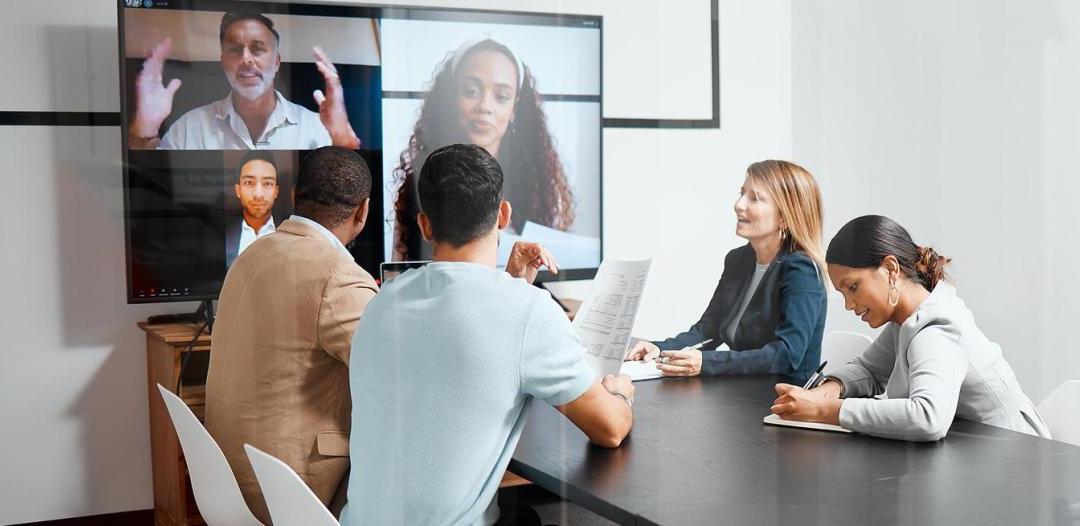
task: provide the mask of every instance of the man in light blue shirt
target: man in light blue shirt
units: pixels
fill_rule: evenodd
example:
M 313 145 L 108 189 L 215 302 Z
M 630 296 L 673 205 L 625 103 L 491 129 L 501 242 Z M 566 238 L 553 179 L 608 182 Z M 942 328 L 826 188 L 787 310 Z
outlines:
M 628 377 L 608 375 L 601 382 L 587 365 L 567 317 L 548 294 L 528 284 L 542 265 L 556 270 L 547 252 L 537 245 L 515 245 L 504 273 L 495 269 L 499 232 L 510 222 L 511 205 L 502 199 L 503 175 L 497 161 L 479 146 L 451 145 L 433 152 L 421 170 L 418 187 L 422 211 L 418 218 L 423 237 L 433 243 L 433 262 L 421 269 L 410 270 L 388 283 L 368 306 L 355 334 L 350 381 L 353 403 L 350 453 L 353 467 L 342 524 L 493 524 L 500 519 L 495 493 L 519 439 L 529 404 L 534 397 L 556 407 L 600 446 L 618 447 L 632 426 L 633 387 Z

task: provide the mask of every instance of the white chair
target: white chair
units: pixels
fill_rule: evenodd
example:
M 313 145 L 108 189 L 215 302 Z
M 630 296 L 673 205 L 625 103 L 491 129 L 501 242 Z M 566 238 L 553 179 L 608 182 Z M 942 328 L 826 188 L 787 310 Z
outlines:
M 210 526 L 263 526 L 250 511 L 240 491 L 234 475 L 221 449 L 184 402 L 176 394 L 157 384 L 178 435 L 187 465 L 197 506 L 205 522 Z
M 1038 406 L 1038 411 L 1049 427 L 1053 439 L 1073 444 L 1080 445 L 1080 380 L 1070 380 L 1063 383 L 1047 396 Z
M 835 371 L 853 359 L 864 351 L 872 344 L 873 340 L 865 334 L 849 331 L 834 331 L 825 335 L 822 342 L 821 360 L 829 362 L 824 371 L 825 374 Z
M 253 468 L 269 510 L 274 526 L 339 526 L 339 523 L 307 485 L 286 463 L 246 443 L 244 447 Z

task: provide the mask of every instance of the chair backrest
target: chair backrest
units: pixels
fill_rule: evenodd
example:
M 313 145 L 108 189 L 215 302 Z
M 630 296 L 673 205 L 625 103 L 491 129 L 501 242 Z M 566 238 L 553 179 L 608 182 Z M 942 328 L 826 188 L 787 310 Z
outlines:
M 274 526 L 339 526 L 339 523 L 307 485 L 286 463 L 246 443 L 244 446 L 267 504 Z
M 1070 443 L 1080 446 L 1080 380 L 1069 380 L 1060 385 L 1043 400 L 1038 406 L 1038 411 L 1049 427 L 1053 439 Z
M 158 388 L 170 415 L 187 463 L 195 499 L 202 517 L 208 526 L 262 526 L 250 511 L 240 491 L 233 472 L 220 448 L 184 402 L 175 394 L 158 384 Z
M 870 337 L 864 334 L 850 331 L 832 331 L 823 337 L 821 360 L 829 362 L 824 371 L 827 374 L 838 369 L 859 355 L 869 347 L 873 341 Z

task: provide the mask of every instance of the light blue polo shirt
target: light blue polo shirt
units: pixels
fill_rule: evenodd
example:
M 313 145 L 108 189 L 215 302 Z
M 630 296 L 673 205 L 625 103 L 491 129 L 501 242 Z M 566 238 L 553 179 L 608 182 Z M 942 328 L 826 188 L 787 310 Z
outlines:
M 580 397 L 595 380 L 595 374 L 583 359 L 583 351 L 565 314 L 547 293 L 492 268 L 470 263 L 438 262 L 408 271 L 386 284 L 365 310 L 355 334 L 350 365 L 350 383 L 353 402 L 350 444 L 351 466 L 347 503 L 341 522 L 345 525 L 447 524 L 491 524 L 498 518 L 497 509 L 490 505 L 521 434 L 529 401 L 536 397 L 552 405 L 563 405 Z

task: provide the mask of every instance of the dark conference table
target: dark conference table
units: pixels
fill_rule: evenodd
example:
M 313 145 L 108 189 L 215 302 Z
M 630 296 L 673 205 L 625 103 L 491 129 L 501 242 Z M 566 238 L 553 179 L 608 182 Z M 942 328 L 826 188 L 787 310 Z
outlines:
M 936 443 L 908 443 L 864 436 L 762 425 L 774 397 L 774 376 L 659 379 L 636 383 L 635 426 L 620 448 L 610 450 L 589 445 L 586 436 L 554 409 L 540 401 L 533 401 L 521 440 L 509 468 L 551 492 L 621 524 L 802 524 L 943 524 L 1076 524 L 1080 526 L 1080 447 L 957 419 L 946 438 Z

